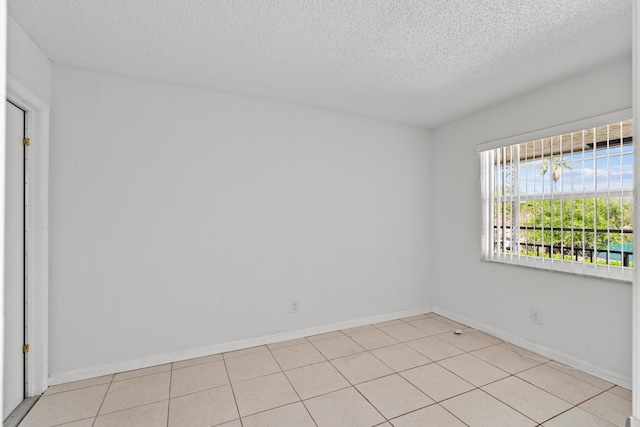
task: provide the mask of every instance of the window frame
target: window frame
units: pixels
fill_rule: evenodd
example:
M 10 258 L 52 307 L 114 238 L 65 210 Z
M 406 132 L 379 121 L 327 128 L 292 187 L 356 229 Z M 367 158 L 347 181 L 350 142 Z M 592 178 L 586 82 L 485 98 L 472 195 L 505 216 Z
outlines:
M 527 142 L 601 126 L 616 122 L 621 122 L 631 119 L 633 115 L 632 108 L 613 112 L 530 132 L 478 144 L 475 149 L 480 156 L 481 212 L 481 260 L 562 272 L 627 282 L 631 282 L 633 278 L 633 268 L 572 261 L 534 256 L 521 255 L 517 253 L 500 253 L 494 251 L 495 239 L 494 233 L 493 202 L 502 200 L 506 201 L 511 196 L 503 195 L 496 199 L 493 195 L 494 190 L 493 157 L 493 150 Z M 608 197 L 616 197 L 608 190 L 595 190 L 579 194 L 596 197 L 600 194 Z M 635 177 L 632 191 L 622 189 L 613 191 L 621 194 L 635 196 Z M 576 199 L 565 194 L 543 200 Z M 520 225 L 518 224 L 511 224 L 512 230 Z M 519 214 L 514 221 L 519 222 Z

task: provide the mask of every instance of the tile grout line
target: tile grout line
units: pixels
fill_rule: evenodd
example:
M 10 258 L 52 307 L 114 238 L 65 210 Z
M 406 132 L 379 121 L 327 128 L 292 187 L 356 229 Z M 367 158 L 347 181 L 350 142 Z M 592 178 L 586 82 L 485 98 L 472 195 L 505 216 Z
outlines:
M 513 374 L 513 376 L 527 383 L 548 393 L 570 404 L 577 406 L 582 404 L 596 397 L 609 391 L 612 387 L 608 389 L 602 389 L 599 387 L 594 385 L 575 377 L 571 376 L 574 379 L 576 379 L 585 383 L 600 390 L 599 392 L 592 396 L 584 400 L 579 403 L 575 404 L 549 390 L 540 387 L 524 378 L 517 376 L 520 374 L 540 367 L 546 365 L 546 363 L 518 372 L 517 374 Z M 563 373 L 566 375 L 570 376 L 569 374 Z
M 442 405 L 434 400 L 434 403 L 421 408 L 415 409 L 404 414 L 399 415 L 388 419 L 388 422 L 392 422 L 392 421 L 405 416 L 422 410 L 428 408 L 435 406 L 437 406 L 441 408 L 450 414 L 457 419 L 463 424 L 468 427 L 468 425 Z M 450 397 L 452 398 L 467 393 L 467 392 L 454 396 Z M 443 400 L 444 401 L 449 399 L 450 398 Z M 427 394 L 423 392 L 425 395 Z
M 115 374 L 113 374 L 110 381 L 104 396 L 99 407 L 92 424 L 92 427 L 95 426 L 98 417 L 106 399 L 109 392 L 111 386 L 115 377 Z
M 318 425 L 315 419 L 307 407 L 296 389 L 289 378 L 286 372 L 278 360 L 275 356 L 270 348 L 268 349 L 271 355 L 281 370 L 281 372 L 284 376 L 298 398 L 300 402 L 305 409 L 307 413 L 310 417 L 312 421 L 317 427 Z M 326 360 L 325 356 L 320 353 L 313 344 L 309 343 L 312 347 L 316 351 Z M 312 366 L 310 365 L 299 366 L 298 368 L 309 366 Z M 289 404 L 283 405 L 284 406 L 291 405 Z M 283 348 L 289 348 L 288 346 Z M 297 369 L 296 367 L 291 369 Z M 320 363 L 325 363 L 323 362 L 317 362 Z M 271 410 L 276 408 L 266 410 Z
M 526 418 L 532 421 L 537 425 L 542 424 L 525 414 L 519 410 L 515 408 L 506 402 L 505 402 L 498 398 L 492 395 L 480 387 L 476 389 L 484 393 L 491 398 L 492 398 L 496 400 L 511 409 L 520 414 Z
M 497 366 L 485 361 L 485 363 L 488 363 L 492 366 L 505 372 L 510 375 L 508 376 L 488 383 L 481 386 L 476 386 L 476 389 L 464 393 L 476 390 L 480 390 L 492 398 L 493 398 L 515 411 L 526 417 L 539 425 L 541 425 L 549 420 L 545 420 L 544 422 L 540 423 L 522 412 L 508 403 L 497 397 L 488 392 L 482 388 L 487 386 L 504 380 L 513 377 L 521 380 L 543 391 L 548 393 L 569 404 L 574 406 L 568 409 L 567 411 L 573 409 L 573 407 L 578 407 L 571 402 L 566 401 L 566 400 L 539 387 L 534 384 L 532 384 L 525 380 L 509 372 L 505 371 Z M 451 371 L 444 366 L 438 364 L 438 365 L 467 382 L 470 382 L 455 373 L 456 372 Z M 483 360 L 468 352 L 463 354 L 468 354 L 482 361 Z M 528 369 L 533 369 L 541 365 L 537 365 Z M 560 415 L 559 413 L 555 416 Z M 562 413 L 566 412 L 564 410 Z
M 171 363 L 170 368 L 169 389 L 167 406 L 166 423 L 166 427 L 169 427 L 170 414 L 171 400 L 171 394 L 173 375 L 173 363 Z
M 227 380 L 229 381 L 229 386 L 231 390 L 234 402 L 238 416 L 238 418 L 241 427 L 245 427 L 244 426 L 239 410 L 238 403 L 236 397 L 234 387 L 232 382 L 231 381 L 229 372 L 226 360 L 223 355 L 222 361 L 225 367 L 225 371 L 227 376 Z
M 363 394 L 357 387 L 355 383 L 354 385 L 331 361 L 341 358 L 340 357 L 329 360 L 328 358 L 327 360 L 331 365 L 347 382 L 351 386 L 348 388 L 352 388 L 361 396 L 382 416 L 385 421 L 383 423 L 389 421 L 387 417 L 371 402 Z M 342 356 L 345 357 L 352 356 L 363 353 L 368 353 L 377 360 L 378 360 L 390 369 L 394 373 L 383 376 L 384 377 L 396 374 L 395 370 L 394 370 L 376 357 L 367 349 L 363 349 L 366 351 L 355 353 L 351 355 Z M 359 345 L 357 342 L 350 337 L 345 335 L 347 338 Z M 378 378 L 374 378 L 373 380 Z
M 507 377 L 503 378 L 486 384 L 477 388 L 510 408 L 516 411 L 524 416 L 541 425 L 571 410 L 578 408 L 608 423 L 608 421 L 599 416 L 579 407 L 580 405 L 597 397 L 609 391 L 612 387 L 603 390 L 599 393 L 590 397 L 579 403 L 575 404 L 572 402 L 568 401 L 564 398 L 555 394 L 548 390 L 542 388 L 524 379 L 519 377 L 515 374 L 511 374 Z M 508 403 L 481 388 L 509 378 L 513 377 L 522 381 L 542 391 L 547 393 L 572 406 L 565 410 L 555 415 L 550 418 L 538 423 L 538 421 L 533 419 Z M 538 367 L 547 364 L 543 362 L 543 364 L 535 366 L 521 372 L 534 369 Z M 594 387 L 600 388 L 583 380 L 580 380 Z M 571 376 L 575 379 L 581 379 Z M 564 373 L 567 375 L 572 376 L 571 375 Z

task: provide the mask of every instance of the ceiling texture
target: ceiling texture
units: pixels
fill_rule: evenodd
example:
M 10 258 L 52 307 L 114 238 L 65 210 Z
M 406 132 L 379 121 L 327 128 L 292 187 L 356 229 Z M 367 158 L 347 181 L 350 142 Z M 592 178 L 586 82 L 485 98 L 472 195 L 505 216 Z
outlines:
M 146 79 L 263 98 L 357 114 L 374 118 L 431 128 L 442 125 L 499 102 L 553 82 L 581 74 L 605 64 L 631 57 L 632 37 L 631 0 L 71 0 L 8 0 L 8 12 L 52 61 Z

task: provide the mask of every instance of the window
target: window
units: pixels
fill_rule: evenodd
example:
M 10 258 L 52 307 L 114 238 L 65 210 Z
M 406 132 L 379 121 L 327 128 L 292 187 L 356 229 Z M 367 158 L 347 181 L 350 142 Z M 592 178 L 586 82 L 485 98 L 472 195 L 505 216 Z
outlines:
M 567 125 L 546 131 L 536 132 L 533 138 L 520 137 L 481 145 L 483 225 L 483 258 L 489 260 L 623 280 L 632 280 L 633 254 L 633 136 L 631 119 L 566 132 Z M 563 133 L 550 133 L 555 130 Z

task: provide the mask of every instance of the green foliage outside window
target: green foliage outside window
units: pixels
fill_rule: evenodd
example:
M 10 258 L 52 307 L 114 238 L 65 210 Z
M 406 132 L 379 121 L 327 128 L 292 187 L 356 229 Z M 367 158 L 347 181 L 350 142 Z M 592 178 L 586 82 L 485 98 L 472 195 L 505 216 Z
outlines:
M 633 204 L 630 199 L 610 198 L 587 198 L 581 199 L 530 201 L 521 203 L 520 210 L 520 226 L 539 228 L 533 230 L 521 229 L 520 236 L 522 243 L 542 243 L 557 246 L 595 248 L 605 250 L 614 244 L 619 245 L 632 242 L 633 238 L 631 233 L 623 233 L 622 230 L 632 230 Z

